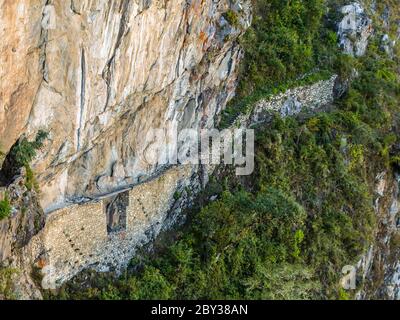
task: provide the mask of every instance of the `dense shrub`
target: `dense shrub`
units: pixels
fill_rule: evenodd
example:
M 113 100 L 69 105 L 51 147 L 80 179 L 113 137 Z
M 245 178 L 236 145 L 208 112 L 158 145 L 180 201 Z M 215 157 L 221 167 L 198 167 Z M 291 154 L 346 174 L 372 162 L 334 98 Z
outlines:
M 17 270 L 0 266 L 0 297 L 1 295 L 3 299 L 9 299 L 9 300 L 17 298 L 14 293 L 13 286 L 12 277 L 18 273 Z
M 39 185 L 36 179 L 35 175 L 33 171 L 29 165 L 25 165 L 26 176 L 25 177 L 25 184 L 26 188 L 30 191 L 35 190 L 33 191 L 39 192 L 40 190 Z
M 224 14 L 224 18 L 228 21 L 228 23 L 235 27 L 238 27 L 239 25 L 239 19 L 238 15 L 235 11 L 231 10 L 229 10 Z
M 45 131 L 40 130 L 37 134 L 34 141 L 30 141 L 25 137 L 21 138 L 18 142 L 12 149 L 10 152 L 12 157 L 15 161 L 18 167 L 22 167 L 29 164 L 36 155 L 36 151 L 42 147 L 44 142 L 48 135 Z
M 0 201 L 0 220 L 1 220 L 10 216 L 12 208 L 11 209 L 11 205 L 7 195 L 6 195 L 4 199 Z
M 23 167 L 27 168 L 27 173 L 33 175 L 29 166 L 30 162 L 33 160 L 36 155 L 38 150 L 42 147 L 44 142 L 48 137 L 48 133 L 40 129 L 33 141 L 29 141 L 26 137 L 22 137 L 16 142 L 7 155 L 2 165 L 1 170 L 1 174 L 6 181 L 8 183 L 14 176 L 18 174 L 20 169 Z M 33 183 L 32 178 L 30 182 L 32 183 L 28 182 L 28 188 Z

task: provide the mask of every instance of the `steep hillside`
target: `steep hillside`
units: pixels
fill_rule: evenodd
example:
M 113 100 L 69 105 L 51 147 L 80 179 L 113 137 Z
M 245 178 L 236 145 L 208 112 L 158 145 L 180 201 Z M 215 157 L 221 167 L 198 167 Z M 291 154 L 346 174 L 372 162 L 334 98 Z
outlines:
M 254 18 L 252 26 L 241 40 L 245 55 L 241 70 L 241 80 L 237 94 L 222 117 L 222 126 L 247 124 L 253 125 L 257 133 L 256 150 L 256 169 L 253 175 L 239 179 L 230 168 L 221 167 L 198 199 L 195 207 L 188 213 L 190 218 L 185 227 L 163 234 L 153 245 L 132 260 L 129 275 L 119 279 L 112 276 L 86 273 L 76 278 L 61 290 L 58 298 L 145 299 L 287 299 L 399 299 L 398 265 L 399 257 L 398 174 L 399 48 L 398 3 L 352 3 L 344 1 L 253 1 Z M 338 75 L 331 97 L 328 90 L 318 91 L 322 85 L 298 87 L 332 78 L 333 73 Z M 351 266 L 356 270 L 355 288 L 343 286 L 343 268 Z M 320 105 L 306 95 L 312 90 L 319 93 Z
M 172 195 L 189 184 L 195 189 L 202 172 L 197 173 L 200 167 L 178 170 L 164 164 L 165 152 L 153 161 L 151 151 L 163 147 L 163 142 L 152 135 L 153 129 L 161 130 L 169 139 L 186 128 L 203 129 L 213 127 L 217 116 L 233 96 L 237 81 L 237 65 L 243 55 L 236 38 L 251 24 L 249 1 L 157 1 L 131 0 L 100 1 L 2 0 L 0 4 L 0 35 L 3 40 L 0 45 L 0 140 L 1 232 L 0 263 L 26 274 L 33 268 L 56 270 L 51 281 L 59 284 L 89 265 L 98 264 L 98 269 L 110 269 L 108 255 L 114 254 L 113 265 L 119 267 L 128 262 L 138 244 L 152 239 L 159 229 L 168 225 L 167 216 L 171 207 L 179 205 Z M 26 205 L 20 205 L 31 196 L 33 202 L 43 209 L 46 221 L 30 232 L 22 245 L 16 240 L 20 229 L 25 230 Z M 119 229 L 113 208 L 124 203 L 124 194 L 131 191 L 132 199 L 129 204 L 131 215 L 125 213 Z M 18 194 L 11 196 L 13 186 L 18 182 L 21 188 Z M 78 240 L 71 246 L 71 237 L 76 235 Z

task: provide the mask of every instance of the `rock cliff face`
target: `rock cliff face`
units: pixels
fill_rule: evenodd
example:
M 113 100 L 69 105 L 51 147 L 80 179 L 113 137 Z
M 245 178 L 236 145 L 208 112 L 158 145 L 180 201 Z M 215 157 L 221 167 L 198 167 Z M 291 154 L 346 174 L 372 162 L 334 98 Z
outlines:
M 17 1 L 1 0 L 0 5 L 0 35 L 3 40 L 0 46 L 0 77 L 0 143 L 5 154 L 21 135 L 33 136 L 40 130 L 48 131 L 50 138 L 33 165 L 42 190 L 41 203 L 45 212 L 64 207 L 67 203 L 108 193 L 146 180 L 163 168 L 146 160 L 146 149 L 159 142 L 145 137 L 152 128 L 175 128 L 179 131 L 184 128 L 205 128 L 214 126 L 215 117 L 234 93 L 236 78 L 236 66 L 242 54 L 234 39 L 250 24 L 250 9 L 247 1 L 178 0 L 168 1 L 123 0 L 103 1 L 78 0 L 60 1 L 21 0 Z
M 264 121 L 270 111 L 274 111 L 279 113 L 283 117 L 292 116 L 304 111 L 316 112 L 321 110 L 321 108 L 328 106 L 332 104 L 336 95 L 335 86 L 338 82 L 338 75 L 333 75 L 329 80 L 322 80 L 308 86 L 301 86 L 288 90 L 285 92 L 272 97 L 268 100 L 262 100 L 256 103 L 254 107 L 251 115 L 242 117 L 238 120 L 240 121 L 247 120 L 245 122 L 248 127 Z
M 400 300 L 400 271 L 399 267 L 400 253 L 399 247 L 400 231 L 399 205 L 400 197 L 399 187 L 400 177 L 397 173 L 384 171 L 377 175 L 375 181 L 376 185 L 375 190 L 374 207 L 377 219 L 377 228 L 374 235 L 375 240 L 368 251 L 359 262 L 356 267 L 358 271 L 358 280 L 362 285 L 362 289 L 355 295 L 359 299 L 381 299 Z
M 340 45 L 344 52 L 357 56 L 361 56 L 365 54 L 368 44 L 368 38 L 372 35 L 373 31 L 372 21 L 366 12 L 365 8 L 361 2 L 354 2 L 342 7 L 341 10 L 343 17 L 338 26 L 338 32 Z
M 0 226 L 0 262 L 20 270 L 15 288 L 20 297 L 41 297 L 30 277 L 35 268 L 52 267 L 46 281 L 58 285 L 86 267 L 93 266 L 100 271 L 124 266 L 133 255 L 136 247 L 152 239 L 162 229 L 175 222 L 181 209 L 191 203 L 189 193 L 201 188 L 207 178 L 207 170 L 199 166 L 176 169 L 163 166 L 162 161 L 165 154 L 161 154 L 158 162 L 148 162 L 147 152 L 162 143 L 148 132 L 161 128 L 167 137 L 184 129 L 213 128 L 219 113 L 233 95 L 236 87 L 237 69 L 242 53 L 235 39 L 250 25 L 250 1 L 177 0 L 169 1 L 126 0 L 16 1 L 0 0 L 0 35 L 3 40 L 0 46 L 0 150 L 6 154 L 20 137 L 31 139 L 40 131 L 48 133 L 49 137 L 31 164 L 40 188 L 40 196 L 25 189 L 24 173 L 2 192 L 7 194 L 17 185 L 20 194 L 10 199 L 15 210 Z M 24 199 L 30 202 L 30 206 L 20 205 Z M 20 233 L 24 239 L 15 238 Z

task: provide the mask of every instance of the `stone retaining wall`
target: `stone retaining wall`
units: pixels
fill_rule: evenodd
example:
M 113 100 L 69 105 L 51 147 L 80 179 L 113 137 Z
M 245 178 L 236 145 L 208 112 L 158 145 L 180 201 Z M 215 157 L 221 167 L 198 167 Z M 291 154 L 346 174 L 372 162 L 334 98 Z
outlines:
M 322 80 L 310 85 L 302 86 L 294 88 L 260 101 L 256 103 L 249 113 L 241 116 L 237 119 L 236 124 L 242 126 L 250 126 L 256 124 L 265 122 L 271 112 L 277 112 L 283 116 L 283 117 L 295 115 L 303 111 L 312 111 L 327 106 L 333 102 L 335 96 L 334 92 L 338 76 L 334 74 L 329 80 Z
M 195 172 L 192 166 L 180 166 L 168 170 L 160 176 L 150 181 L 135 187 L 131 190 L 124 192 L 128 195 L 129 202 L 126 208 L 126 221 L 124 229 L 114 232 L 107 232 L 107 217 L 106 208 L 110 200 L 106 199 L 84 204 L 71 206 L 54 212 L 50 214 L 45 227 L 39 235 L 43 244 L 42 253 L 35 252 L 40 256 L 39 265 L 46 272 L 46 283 L 55 283 L 57 287 L 84 269 L 90 267 L 99 271 L 119 270 L 127 265 L 138 247 L 145 244 L 154 238 L 168 222 L 168 216 L 171 208 L 178 210 L 186 199 L 183 195 L 183 191 L 196 185 L 191 179 Z M 182 194 L 178 194 L 176 190 L 182 190 Z

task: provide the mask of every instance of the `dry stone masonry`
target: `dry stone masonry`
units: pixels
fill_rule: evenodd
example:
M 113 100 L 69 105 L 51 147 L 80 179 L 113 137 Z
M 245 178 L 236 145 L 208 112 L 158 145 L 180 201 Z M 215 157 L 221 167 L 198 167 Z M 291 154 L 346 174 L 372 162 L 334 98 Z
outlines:
M 126 266 L 138 247 L 154 239 L 161 230 L 173 225 L 179 217 L 180 212 L 190 204 L 190 195 L 195 195 L 202 188 L 207 178 L 213 171 L 214 167 L 203 168 L 202 175 L 198 166 L 187 165 L 174 167 L 167 170 L 158 177 L 130 189 L 102 199 L 97 201 L 79 205 L 74 205 L 51 213 L 41 236 L 44 240 L 44 257 L 46 264 L 53 268 L 48 277 L 52 279 L 59 285 L 84 269 L 90 267 L 98 271 L 119 270 Z M 306 108 L 313 110 L 330 104 L 333 100 L 335 82 L 338 76 L 333 76 L 328 80 L 320 81 L 312 85 L 291 89 L 268 100 L 259 102 L 250 118 L 248 124 L 255 124 L 261 121 L 263 112 L 272 110 L 280 112 L 284 116 L 295 114 Z M 288 105 L 296 105 L 296 109 L 291 109 Z M 113 215 L 119 216 L 113 221 Z
M 163 229 L 176 222 L 174 219 L 180 207 L 184 207 L 189 198 L 184 192 L 190 190 L 194 195 L 200 187 L 196 182 L 197 177 L 195 168 L 188 166 L 170 168 L 162 175 L 148 182 L 122 192 L 115 197 L 109 197 L 79 205 L 73 205 L 53 212 L 49 215 L 44 228 L 31 242 L 31 248 L 24 252 L 30 252 L 32 261 L 40 261 L 40 268 L 45 270 L 46 277 L 45 281 L 58 286 L 84 269 L 89 268 L 100 271 L 118 271 L 126 266 L 139 246 L 146 244 L 151 240 Z M 124 213 L 119 217 L 123 220 L 118 228 L 112 228 L 108 219 L 110 204 L 115 204 L 116 199 L 120 202 L 117 206 Z M 169 214 L 172 207 L 175 214 Z M 180 197 L 175 196 L 179 190 Z
M 296 87 L 281 93 L 259 101 L 245 114 L 238 117 L 233 126 L 250 126 L 262 123 L 266 121 L 271 113 L 272 112 L 276 112 L 284 117 L 298 114 L 303 111 L 315 111 L 329 105 L 333 102 L 335 95 L 335 86 L 337 85 L 338 75 L 333 75 L 327 80 L 322 80 L 310 85 Z

